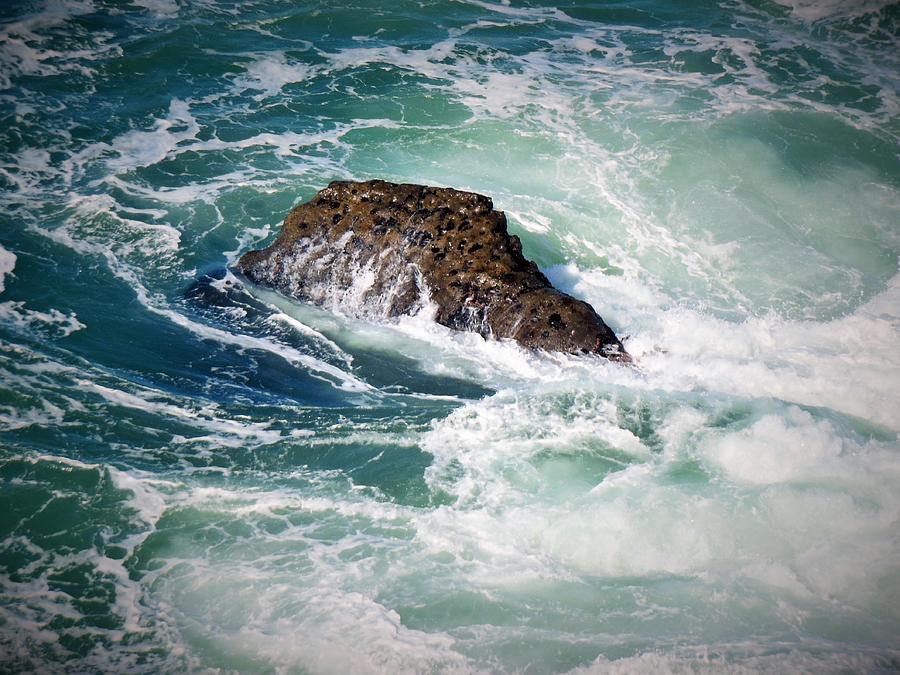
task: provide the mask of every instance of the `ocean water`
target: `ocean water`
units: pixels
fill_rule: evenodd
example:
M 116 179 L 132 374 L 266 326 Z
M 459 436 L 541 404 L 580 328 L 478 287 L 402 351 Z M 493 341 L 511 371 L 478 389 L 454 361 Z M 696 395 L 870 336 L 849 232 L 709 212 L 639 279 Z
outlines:
M 900 668 L 900 5 L 879 0 L 407 1 L 6 0 L 0 11 L 0 671 L 172 673 L 888 673 Z M 422 314 L 386 324 L 352 319 L 347 297 L 326 308 L 307 306 L 241 281 L 229 269 L 241 253 L 272 240 L 288 210 L 333 180 L 374 178 L 449 186 L 488 194 L 555 285 L 592 303 L 636 359 L 632 368 L 594 357 L 542 354 L 444 329 Z

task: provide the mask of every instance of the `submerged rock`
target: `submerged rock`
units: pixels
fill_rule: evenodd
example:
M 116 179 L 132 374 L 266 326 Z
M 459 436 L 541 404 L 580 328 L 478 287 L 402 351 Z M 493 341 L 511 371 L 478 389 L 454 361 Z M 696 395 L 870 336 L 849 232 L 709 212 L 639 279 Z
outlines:
M 437 322 L 454 329 L 478 332 L 486 338 L 513 338 L 525 347 L 573 353 L 592 352 L 620 361 L 631 361 L 620 342 L 590 305 L 555 289 L 534 263 L 523 257 L 519 237 L 508 234 L 505 213 L 495 210 L 489 197 L 453 189 L 375 181 L 363 182 L 334 182 L 288 214 L 277 240 L 267 249 L 247 252 L 236 265 L 248 279 L 298 298 L 361 317 L 393 317 L 429 309 Z

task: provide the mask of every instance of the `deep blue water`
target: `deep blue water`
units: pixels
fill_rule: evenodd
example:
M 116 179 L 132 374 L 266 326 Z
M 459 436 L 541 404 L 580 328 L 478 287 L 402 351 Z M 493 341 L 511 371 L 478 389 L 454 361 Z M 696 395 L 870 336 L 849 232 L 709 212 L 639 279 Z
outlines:
M 0 672 L 519 673 L 897 672 L 900 665 L 900 5 L 874 0 L 535 2 L 474 0 L 382 3 L 51 0 L 0 4 Z M 423 314 L 389 323 L 354 318 L 353 297 L 336 295 L 331 307 L 312 307 L 246 284 L 228 270 L 241 253 L 272 240 L 287 212 L 333 180 L 374 178 L 449 186 L 488 194 L 555 285 L 592 303 L 636 357 L 633 369 L 597 358 L 541 354 L 445 329 Z

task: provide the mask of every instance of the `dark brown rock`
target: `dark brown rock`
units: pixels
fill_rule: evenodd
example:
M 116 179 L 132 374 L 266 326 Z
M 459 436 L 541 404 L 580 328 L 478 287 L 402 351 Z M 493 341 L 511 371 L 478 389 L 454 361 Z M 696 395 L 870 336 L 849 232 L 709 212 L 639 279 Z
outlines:
M 238 262 L 238 269 L 251 280 L 304 300 L 309 300 L 352 315 L 375 318 L 412 314 L 429 307 L 437 322 L 454 329 L 474 331 L 486 337 L 513 338 L 526 347 L 574 353 L 591 351 L 619 361 L 631 361 L 620 342 L 590 305 L 554 289 L 535 264 L 523 257 L 519 237 L 508 234 L 505 213 L 494 210 L 489 197 L 453 189 L 371 181 L 359 183 L 335 182 L 290 212 L 276 241 L 266 249 L 248 252 Z

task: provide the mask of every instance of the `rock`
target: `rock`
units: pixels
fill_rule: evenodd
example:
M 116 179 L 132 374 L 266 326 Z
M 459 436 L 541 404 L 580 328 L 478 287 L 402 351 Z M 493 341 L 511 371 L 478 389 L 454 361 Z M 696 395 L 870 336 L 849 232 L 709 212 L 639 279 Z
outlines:
M 453 189 L 375 181 L 363 182 L 334 182 L 288 214 L 277 240 L 267 249 L 248 252 L 238 261 L 237 268 L 251 280 L 300 299 L 311 301 L 357 317 L 380 318 L 412 314 L 427 308 L 437 322 L 454 329 L 478 332 L 486 338 L 513 338 L 525 347 L 573 353 L 593 352 L 618 361 L 631 361 L 618 339 L 589 304 L 556 290 L 534 264 L 523 256 L 519 237 L 508 234 L 505 213 L 494 210 L 489 197 Z

